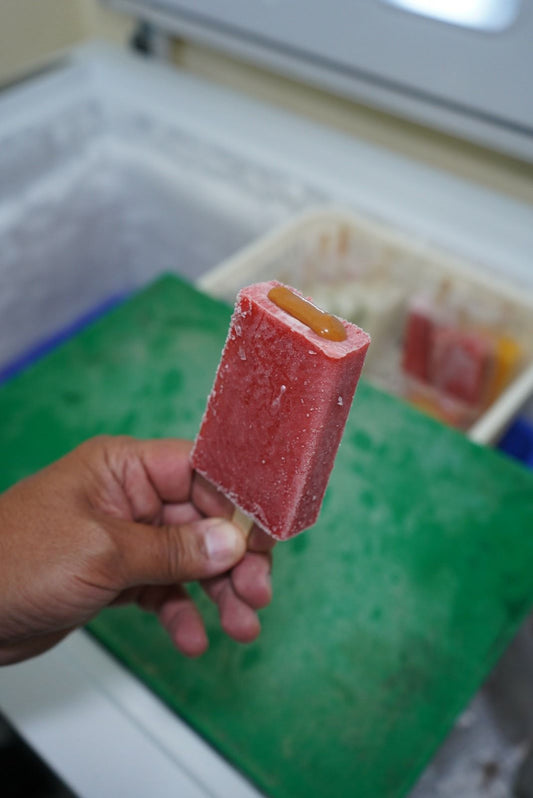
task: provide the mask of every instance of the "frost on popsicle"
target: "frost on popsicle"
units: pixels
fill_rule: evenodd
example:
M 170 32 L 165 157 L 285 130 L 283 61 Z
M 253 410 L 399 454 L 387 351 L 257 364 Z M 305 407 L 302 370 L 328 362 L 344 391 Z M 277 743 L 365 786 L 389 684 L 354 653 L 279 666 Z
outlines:
M 276 539 L 285 540 L 313 525 L 317 519 L 370 340 L 369 336 L 358 327 L 322 311 L 303 299 L 299 293 L 274 281 L 250 285 L 239 292 L 214 384 L 191 456 L 193 466 L 227 496 L 241 510 Z

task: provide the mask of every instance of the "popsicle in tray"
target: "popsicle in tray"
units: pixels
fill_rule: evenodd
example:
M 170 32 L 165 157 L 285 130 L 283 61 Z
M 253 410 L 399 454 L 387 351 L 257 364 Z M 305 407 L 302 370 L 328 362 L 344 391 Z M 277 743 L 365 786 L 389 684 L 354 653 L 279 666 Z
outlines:
M 316 521 L 370 341 L 369 336 L 357 326 L 321 311 L 293 289 L 274 281 L 250 285 L 239 292 L 214 384 L 191 456 L 192 465 L 227 496 L 242 511 L 276 539 L 285 540 L 313 525 Z
M 471 406 L 482 406 L 490 376 L 494 369 L 494 346 L 491 340 L 474 331 L 464 330 L 458 327 L 441 327 L 435 331 L 430 356 L 429 370 L 430 382 L 439 391 Z
M 428 382 L 429 372 L 429 362 L 433 336 L 436 328 L 436 322 L 430 304 L 423 298 L 418 298 L 412 304 L 407 317 L 403 346 L 402 361 L 402 368 L 405 373 L 424 382 Z
M 515 374 L 523 355 L 519 332 L 510 309 L 494 298 L 490 301 L 476 296 L 459 285 L 454 286 L 444 279 L 438 289 L 432 293 L 422 293 L 412 299 L 406 321 L 402 357 L 402 370 L 406 378 L 406 395 L 420 407 L 456 426 L 464 427 L 469 425 L 477 415 L 500 395 Z

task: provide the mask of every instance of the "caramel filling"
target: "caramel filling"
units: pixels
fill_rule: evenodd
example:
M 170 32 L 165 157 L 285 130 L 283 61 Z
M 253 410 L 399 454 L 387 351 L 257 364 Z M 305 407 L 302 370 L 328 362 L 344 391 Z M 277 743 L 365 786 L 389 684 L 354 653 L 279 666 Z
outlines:
M 323 311 L 304 298 L 296 294 L 285 286 L 275 286 L 268 292 L 268 298 L 281 309 L 300 321 L 320 336 L 326 339 L 334 341 L 341 341 L 346 339 L 346 331 L 340 319 Z

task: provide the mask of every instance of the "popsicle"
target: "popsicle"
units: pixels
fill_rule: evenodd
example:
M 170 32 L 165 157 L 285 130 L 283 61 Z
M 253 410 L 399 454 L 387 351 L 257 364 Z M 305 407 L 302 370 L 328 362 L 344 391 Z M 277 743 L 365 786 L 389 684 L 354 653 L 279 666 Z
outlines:
M 407 319 L 403 345 L 402 368 L 407 374 L 416 378 L 426 383 L 429 375 L 429 363 L 432 341 L 436 324 L 430 304 L 421 299 L 413 303 Z
M 214 384 L 191 455 L 192 466 L 232 500 L 236 507 L 276 539 L 285 541 L 316 522 L 371 337 L 357 326 L 321 311 L 295 290 L 273 280 L 248 286 L 239 292 Z
M 494 346 L 488 339 L 471 331 L 466 331 L 459 328 L 443 327 L 435 331 L 429 367 L 430 381 L 438 390 L 467 404 L 480 406 L 483 401 L 487 385 L 494 367 Z

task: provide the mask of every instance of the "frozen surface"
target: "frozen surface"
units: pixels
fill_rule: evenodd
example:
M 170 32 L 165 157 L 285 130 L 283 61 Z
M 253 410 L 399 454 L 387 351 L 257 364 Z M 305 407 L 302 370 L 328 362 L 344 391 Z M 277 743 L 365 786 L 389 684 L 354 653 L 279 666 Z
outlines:
M 90 99 L 80 102 L 50 122 L 18 131 L 0 141 L 0 367 L 40 340 L 57 331 L 109 297 L 134 290 L 163 272 L 178 272 L 193 279 L 259 235 L 296 212 L 324 199 L 318 191 L 267 171 L 140 114 L 109 112 Z

